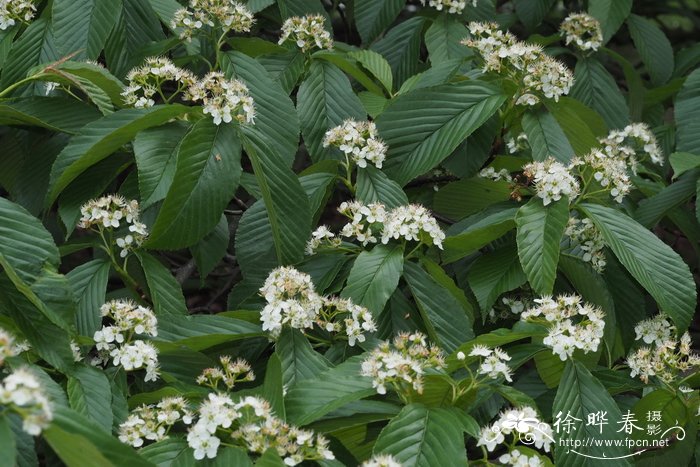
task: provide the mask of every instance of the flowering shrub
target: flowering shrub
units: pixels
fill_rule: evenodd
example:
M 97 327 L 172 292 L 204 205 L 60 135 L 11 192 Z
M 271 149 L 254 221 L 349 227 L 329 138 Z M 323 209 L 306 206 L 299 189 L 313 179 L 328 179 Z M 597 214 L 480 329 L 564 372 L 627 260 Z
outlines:
M 700 361 L 697 310 L 700 245 L 700 71 L 698 2 L 499 0 L 0 0 L 0 466 L 357 466 L 372 467 L 697 465 L 700 461 Z

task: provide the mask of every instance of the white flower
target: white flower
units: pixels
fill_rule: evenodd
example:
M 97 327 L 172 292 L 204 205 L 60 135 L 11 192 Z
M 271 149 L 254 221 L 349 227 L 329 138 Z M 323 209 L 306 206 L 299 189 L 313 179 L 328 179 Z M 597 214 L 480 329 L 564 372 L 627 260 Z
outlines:
M 195 425 L 189 430 L 187 437 L 188 446 L 194 450 L 194 458 L 197 460 L 203 460 L 205 457 L 211 459 L 215 458 L 221 441 L 220 439 L 212 434 L 201 425 Z
M 581 219 L 574 217 L 570 217 L 565 231 L 565 235 L 570 238 L 571 252 L 578 255 L 585 262 L 589 262 L 596 271 L 603 272 L 606 264 L 606 259 L 604 251 L 605 245 L 603 238 L 601 234 L 590 219 L 586 218 Z
M 525 133 L 521 133 L 515 138 L 512 137 L 507 140 L 507 148 L 509 154 L 514 154 L 525 149 L 529 146 L 527 135 Z
M 349 118 L 343 124 L 327 131 L 323 143 L 324 147 L 333 146 L 339 148 L 345 155 L 351 159 L 361 168 L 367 167 L 368 161 L 378 168 L 382 168 L 383 162 L 386 156 L 387 147 L 377 136 L 376 125 L 372 122 L 365 121 L 359 122 Z
M 672 340 L 676 334 L 676 327 L 668 321 L 667 316 L 662 313 L 651 318 L 641 321 L 636 324 L 634 329 L 636 335 L 635 340 L 641 340 L 647 344 L 652 344 L 661 345 L 666 342 Z
M 33 436 L 38 436 L 43 429 L 47 428 L 53 417 L 51 404 L 44 391 L 39 380 L 32 371 L 27 368 L 18 368 L 8 375 L 0 384 L 0 406 L 5 406 L 10 410 L 19 414 L 23 421 L 23 430 Z
M 0 328 L 0 368 L 4 363 L 5 359 L 11 357 L 15 356 L 19 354 L 14 336 L 3 328 Z
M 127 201 L 119 195 L 109 195 L 96 199 L 91 200 L 81 206 L 81 218 L 77 226 L 86 229 L 90 228 L 99 230 L 108 229 L 117 229 L 121 227 L 123 222 L 128 228 L 129 233 L 124 237 L 117 238 L 115 242 L 121 249 L 120 256 L 124 258 L 132 251 L 141 246 L 148 236 L 148 230 L 145 224 L 139 222 L 139 206 L 136 200 Z
M 591 16 L 585 13 L 572 13 L 564 19 L 560 27 L 560 33 L 565 39 L 565 43 L 568 45 L 572 43 L 582 51 L 596 51 L 602 45 L 603 39 L 602 29 L 598 20 Z
M 537 195 L 542 199 L 545 206 L 566 196 L 570 201 L 578 196 L 580 189 L 579 184 L 575 177 L 571 173 L 573 166 L 566 166 L 552 158 L 550 158 L 542 162 L 532 162 L 524 167 L 524 173 L 534 180 Z
M 421 394 L 423 389 L 423 380 L 422 376 L 427 368 L 439 369 L 444 367 L 444 360 L 442 352 L 438 349 L 428 345 L 424 335 L 420 333 L 409 334 L 401 333 L 391 342 L 385 341 L 375 348 L 363 362 L 361 366 L 361 375 L 372 378 L 373 384 L 379 394 L 385 394 L 388 384 L 401 393 L 409 387 Z
M 412 204 L 404 206 L 400 206 L 390 211 L 384 223 L 384 228 L 382 232 L 382 243 L 386 244 L 391 239 L 397 239 L 402 238 L 408 241 L 418 241 L 430 245 L 435 245 L 442 250 L 442 241 L 446 238 L 444 233 L 435 219 L 425 207 L 415 204 Z
M 663 159 L 662 152 L 653 133 L 647 125 L 643 123 L 633 123 L 620 130 L 611 131 L 607 137 L 599 141 L 603 147 L 602 150 L 611 158 L 616 158 L 625 160 L 633 173 L 636 173 L 636 169 L 638 161 L 637 157 L 641 152 L 643 160 L 647 158 L 653 163 L 659 165 L 663 165 Z
M 33 19 L 36 12 L 36 7 L 32 0 L 0 0 L 0 30 L 5 30 L 15 25 L 17 21 L 26 23 Z
M 324 24 L 325 20 L 322 15 L 309 15 L 302 17 L 290 17 L 282 24 L 282 34 L 279 40 L 279 45 L 289 42 L 293 43 L 304 52 L 314 49 L 331 49 L 334 45 L 330 34 L 325 28 Z
M 575 295 L 560 295 L 555 299 L 544 297 L 533 301 L 537 304 L 521 314 L 521 320 L 528 321 L 534 321 L 548 326 L 548 334 L 543 340 L 543 344 L 552 348 L 553 354 L 558 355 L 562 361 L 571 357 L 575 350 L 579 349 L 586 353 L 596 351 L 603 337 L 605 324 L 603 311 L 589 304 L 583 303 L 580 297 Z
M 402 464 L 396 460 L 393 456 L 386 454 L 378 454 L 369 459 L 361 464 L 361 467 L 402 467 Z
M 496 446 L 504 442 L 505 438 L 501 431 L 492 427 L 488 426 L 482 428 L 479 438 L 477 442 L 477 446 L 485 446 L 488 451 L 491 452 L 496 448 Z
M 320 226 L 313 232 L 311 237 L 307 242 L 305 251 L 307 255 L 313 255 L 322 244 L 326 244 L 332 247 L 336 247 L 340 245 L 340 239 L 336 237 L 334 233 L 329 230 L 327 226 Z
M 351 299 L 346 299 L 335 297 L 324 297 L 324 307 L 317 321 L 318 326 L 329 331 L 339 331 L 344 328 L 347 336 L 349 345 L 353 346 L 358 342 L 365 342 L 365 333 L 377 331 L 376 325 L 370 312 L 366 308 L 353 303 Z
M 354 237 L 365 246 L 370 243 L 376 243 L 377 241 L 375 234 L 380 229 L 380 225 L 386 221 L 387 217 L 387 213 L 384 205 L 377 203 L 371 203 L 366 205 L 358 201 L 353 201 L 349 202 L 344 202 L 339 206 L 338 211 L 352 220 L 342 228 L 340 235 L 344 237 Z
M 297 329 L 308 329 L 312 327 L 323 305 L 323 301 L 320 295 L 316 293 L 310 276 L 291 267 L 280 267 L 273 270 L 268 276 L 260 292 L 267 302 L 261 313 L 260 319 L 262 323 L 262 329 L 269 332 L 273 337 L 277 337 L 285 324 Z
M 497 171 L 492 167 L 488 167 L 481 170 L 478 175 L 482 178 L 486 178 L 490 179 L 494 181 L 504 181 L 511 182 L 512 178 L 508 170 L 504 169 Z
M 224 74 L 220 72 L 210 72 L 201 80 L 197 81 L 188 88 L 185 98 L 194 101 L 203 101 L 203 113 L 211 115 L 215 124 L 228 123 L 234 120 L 241 124 L 253 124 L 256 115 L 254 102 L 249 93 L 248 87 L 242 82 L 234 79 L 230 80 L 225 78 Z
M 466 0 L 428 0 L 427 2 L 429 6 L 434 8 L 439 11 L 444 11 L 451 14 L 455 14 L 460 15 L 466 7 Z M 478 0 L 472 0 L 471 4 L 475 7 Z M 421 4 L 425 6 L 426 4 L 426 0 L 421 0 Z
M 154 97 L 163 91 L 163 86 L 166 82 L 170 82 L 172 87 L 176 88 L 175 95 L 195 83 L 196 79 L 192 73 L 174 65 L 172 61 L 165 57 L 147 57 L 141 66 L 132 69 L 127 75 L 128 83 L 121 94 L 126 105 L 141 108 L 152 107 L 155 103 Z
M 230 0 L 190 0 L 189 7 L 177 10 L 174 15 L 171 26 L 175 29 L 179 29 L 180 38 L 191 40 L 194 34 L 206 27 L 219 29 L 218 35 L 224 34 L 229 31 L 240 32 L 249 32 L 254 22 L 253 14 L 246 6 L 238 2 Z
M 483 427 L 478 441 L 476 446 L 485 446 L 490 453 L 500 444 L 504 443 L 506 435 L 515 434 L 515 441 L 525 439 L 531 441 L 534 446 L 539 449 L 543 448 L 548 453 L 553 441 L 551 426 L 546 423 L 540 421 L 535 410 L 530 407 L 523 407 L 518 409 L 509 409 L 501 413 L 498 419 L 492 425 Z M 514 457 L 518 457 L 520 453 L 518 452 Z M 509 454 L 513 456 L 513 451 Z
M 551 99 L 558 101 L 561 96 L 569 93 L 574 81 L 573 75 L 567 67 L 544 52 L 540 46 L 518 41 L 516 37 L 510 33 L 501 31 L 497 23 L 483 23 L 471 22 L 469 26 L 471 38 L 463 40 L 462 44 L 475 49 L 484 62 L 483 71 L 488 72 L 505 73 L 519 84 L 516 105 L 536 105 L 543 98 Z

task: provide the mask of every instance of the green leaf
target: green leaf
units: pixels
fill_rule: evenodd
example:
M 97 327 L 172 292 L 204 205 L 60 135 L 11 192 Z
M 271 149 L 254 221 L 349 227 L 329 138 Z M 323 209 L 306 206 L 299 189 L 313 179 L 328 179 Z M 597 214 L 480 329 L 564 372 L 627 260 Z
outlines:
M 291 166 L 298 149 L 300 126 L 294 105 L 288 94 L 282 89 L 281 85 L 272 78 L 262 65 L 252 58 L 239 52 L 228 52 L 221 57 L 221 67 L 227 76 L 241 80 L 246 84 L 255 103 L 256 113 L 255 125 L 243 127 L 243 132 L 247 134 L 254 132 L 264 136 L 266 144 L 276 151 L 286 162 L 286 166 Z
M 292 16 L 303 16 L 315 13 L 327 16 L 327 14 L 323 6 L 319 0 L 276 0 L 283 20 Z
M 445 251 L 443 257 L 446 263 L 454 262 L 476 251 L 502 236 L 516 226 L 515 219 L 517 208 L 507 207 L 506 208 L 490 209 L 465 219 L 454 225 L 448 230 L 444 245 Z
M 110 268 L 110 262 L 105 259 L 96 259 L 80 265 L 68 273 L 67 277 L 70 282 L 75 295 L 78 307 L 76 315 L 76 326 L 80 335 L 91 336 L 100 328 L 102 318 L 100 312 L 100 306 L 105 303 L 105 298 Z
M 305 380 L 304 384 L 297 385 L 286 394 L 287 420 L 291 423 L 302 426 L 315 421 L 327 414 L 351 402 L 374 395 L 377 391 L 373 388 L 371 379 L 358 376 L 364 356 L 356 356 L 350 358 L 338 366 L 322 373 L 316 378 Z
M 222 214 L 219 222 L 213 230 L 199 241 L 198 243 L 190 248 L 202 281 L 211 273 L 225 256 L 229 245 L 230 237 L 230 233 L 228 221 L 226 216 Z
M 0 124 L 13 126 L 17 125 L 42 127 L 50 130 L 73 134 L 77 133 L 84 126 L 100 117 L 100 113 L 95 109 L 76 100 L 62 97 L 52 97 L 34 96 L 27 98 L 5 101 L 0 104 Z
M 297 98 L 298 111 L 305 143 L 313 162 L 326 159 L 333 158 L 331 149 L 322 147 L 325 134 L 329 129 L 339 125 L 348 118 L 359 120 L 365 120 L 366 116 L 361 103 L 353 91 L 350 82 L 343 72 L 334 65 L 323 60 L 313 61 L 306 79 L 300 85 Z
M 413 17 L 398 24 L 394 27 L 381 39 L 373 44 L 371 49 L 383 56 L 391 66 L 395 86 L 400 87 L 406 79 L 415 74 L 419 71 L 419 58 L 422 32 L 425 22 L 425 18 L 421 17 Z
M 512 188 L 508 182 L 502 181 L 496 182 L 480 177 L 472 177 L 463 179 L 449 184 L 439 189 L 434 198 L 434 209 L 439 213 L 452 219 L 458 220 L 477 213 L 495 204 L 508 201 L 511 197 Z
M 700 154 L 695 154 L 684 152 L 675 152 L 669 156 L 669 161 L 673 170 L 675 178 L 690 170 L 700 167 Z M 678 106 L 676 106 L 676 113 L 678 110 Z
M 183 138 L 187 133 L 187 126 L 177 122 L 153 128 L 147 129 L 137 134 L 134 140 L 133 145 L 135 159 L 138 170 L 139 191 L 141 196 L 140 207 L 144 209 L 165 198 L 172 183 L 176 171 L 177 155 Z
M 547 15 L 556 1 L 554 0 L 515 0 L 515 5 L 516 13 L 518 17 L 528 30 L 531 30 L 540 24 Z
M 471 50 L 459 42 L 470 34 L 463 23 L 453 17 L 453 15 L 441 15 L 436 18 L 428 29 L 425 34 L 425 41 L 431 64 L 434 66 L 452 59 L 461 59 L 472 55 Z
M 501 294 L 517 288 L 524 284 L 527 279 L 523 271 L 514 245 L 509 245 L 485 254 L 476 260 L 468 273 L 469 284 L 476 297 L 484 316 L 490 309 Z
M 468 465 L 465 451 L 462 424 L 454 410 L 438 408 L 427 408 L 421 405 L 412 404 L 405 407 L 381 432 L 373 449 L 374 454 L 390 454 L 405 467 L 462 466 Z
M 275 414 L 283 420 L 286 420 L 286 411 L 284 397 L 284 392 L 283 373 L 281 360 L 277 353 L 273 353 L 268 360 L 262 390 L 264 397 L 270 404 Z
M 393 88 L 393 77 L 390 65 L 388 63 L 381 55 L 376 52 L 369 50 L 362 50 L 347 54 L 352 58 L 358 61 L 361 65 L 375 76 L 389 93 L 391 93 Z
M 347 285 L 342 293 L 343 297 L 352 299 L 354 303 L 364 306 L 376 317 L 382 312 L 386 303 L 397 286 L 404 267 L 403 246 L 379 245 L 375 246 L 372 250 L 361 252 L 354 263 L 347 281 Z
M 257 59 L 275 81 L 279 83 L 284 91 L 289 94 L 295 89 L 298 81 L 304 70 L 304 55 L 298 50 L 259 56 Z
M 94 60 L 98 58 L 114 25 L 120 10 L 120 2 L 111 0 L 55 0 L 52 7 L 53 27 L 54 36 L 60 53 L 65 56 L 77 53 L 74 57 Z
M 676 150 L 696 154 L 700 154 L 700 68 L 689 75 L 676 99 L 674 111 L 677 125 L 677 141 Z
M 390 179 L 379 169 L 373 166 L 369 165 L 362 169 L 358 169 L 356 187 L 356 198 L 365 203 L 382 203 L 388 208 L 393 208 L 408 204 L 408 198 L 400 186 L 394 181 Z
M 555 465 L 575 466 L 608 465 L 613 458 L 615 465 L 625 466 L 630 465 L 628 460 L 623 457 L 630 453 L 625 444 L 599 447 L 585 441 L 587 439 L 600 439 L 623 440 L 625 435 L 618 430 L 617 422 L 621 421 L 621 412 L 617 405 L 605 388 L 579 361 L 568 360 L 553 405 L 553 415 L 561 421 L 560 429 L 554 426 L 554 436 L 557 442 L 570 442 L 567 440 L 578 440 L 581 447 L 575 449 L 565 449 L 556 444 L 555 455 Z M 608 424 L 601 427 L 586 423 L 588 415 L 602 412 L 606 412 Z M 571 429 L 570 433 L 565 433 L 563 429 L 567 414 L 577 418 L 573 425 L 577 430 Z M 594 456 L 593 460 L 583 456 Z M 603 458 L 603 461 L 595 461 Z
M 55 407 L 53 421 L 49 427 L 43 431 L 42 436 L 62 461 L 69 467 L 83 467 L 87 465 L 98 467 L 107 467 L 127 465 L 134 467 L 151 467 L 155 465 L 140 457 L 130 446 L 122 443 L 98 425 L 75 411 L 60 407 Z
M 161 319 L 168 319 L 172 315 L 183 315 L 187 314 L 187 308 L 183 294 L 180 285 L 172 274 L 169 269 L 153 256 L 143 251 L 137 251 L 136 254 L 142 266 L 156 315 Z
M 593 59 L 584 59 L 577 62 L 574 75 L 575 81 L 571 91 L 571 96 L 579 100 L 599 113 L 604 119 L 608 127 L 612 129 L 625 127 L 630 121 L 630 112 L 625 99 L 613 77 L 606 69 L 600 61 Z
M 185 316 L 171 314 L 158 322 L 158 340 L 175 343 L 181 346 L 185 346 L 192 350 L 198 351 L 203 350 L 225 343 L 255 337 L 263 336 L 260 326 L 243 320 L 221 315 L 191 315 Z
M 602 235 L 606 243 L 629 272 L 657 301 L 660 311 L 670 315 L 681 333 L 690 325 L 695 310 L 697 293 L 693 278 L 688 267 L 679 255 L 652 233 L 627 216 L 616 210 L 598 205 L 584 204 L 580 208 L 594 223 Z
M 168 105 L 166 106 L 157 106 L 147 109 L 127 109 L 118 111 L 88 124 L 75 136 L 58 156 L 52 168 L 50 183 L 50 190 L 47 196 L 46 206 L 50 206 L 62 191 L 86 169 L 107 157 L 116 151 L 123 145 L 132 140 L 138 132 L 147 128 L 158 126 L 180 115 L 191 112 L 190 108 L 179 105 Z
M 563 163 L 568 163 L 574 156 L 574 151 L 569 142 L 564 132 L 553 115 L 545 110 L 541 110 L 536 112 L 527 112 L 523 115 L 522 122 L 523 129 L 528 138 L 528 142 L 531 146 L 533 159 L 537 161 L 543 161 L 552 156 L 557 160 Z
M 306 337 L 298 330 L 285 327 L 281 333 L 275 344 L 275 350 L 281 361 L 283 374 L 284 386 L 291 388 L 303 381 L 313 379 L 317 377 L 332 366 L 330 362 L 320 354 L 314 351 Z
M 12 465 L 13 465 L 17 456 L 17 441 L 10 426 L 9 413 L 3 413 L 0 417 L 0 458 L 4 459 Z
M 235 243 L 235 249 L 237 256 L 237 260 L 246 279 L 254 281 L 259 287 L 272 269 L 279 265 L 275 248 L 272 229 L 268 217 L 264 202 L 260 199 L 247 209 L 243 214 L 236 230 Z
M 478 81 L 465 81 L 458 83 L 417 90 L 400 96 L 376 119 L 379 133 L 388 146 L 388 157 L 385 163 L 387 175 L 402 185 L 433 168 L 451 154 L 471 133 L 482 125 L 495 112 L 505 99 L 498 89 Z
M 566 97 L 560 99 L 558 103 L 552 102 L 547 102 L 547 108 L 557 121 L 570 143 L 575 155 L 583 155 L 589 152 L 593 148 L 599 146 L 597 136 L 602 136 L 607 133 L 605 123 L 597 113 L 592 111 L 587 107 L 574 99 Z
M 668 39 L 659 27 L 649 19 L 639 16 L 635 14 L 631 14 L 627 19 L 627 23 L 632 40 L 651 78 L 652 83 L 656 86 L 660 86 L 668 81 L 673 73 L 674 65 L 674 56 L 673 49 Z
M 113 415 L 111 409 L 111 400 L 112 396 L 109 381 L 103 372 L 94 367 L 85 365 L 77 366 L 68 379 L 67 386 L 67 392 L 71 407 L 77 412 L 97 423 L 103 430 L 111 431 L 113 420 Z
M 0 88 L 6 88 L 26 77 L 28 71 L 38 65 L 59 59 L 59 55 L 56 49 L 56 44 L 53 36 L 51 24 L 47 17 L 42 17 L 33 21 L 13 44 L 4 64 L 0 81 Z
M 697 169 L 687 173 L 671 184 L 665 187 L 655 195 L 640 201 L 639 206 L 634 216 L 635 220 L 645 227 L 650 228 L 654 227 L 664 216 L 677 207 L 682 205 L 692 198 L 696 192 L 696 183 L 700 174 Z
M 524 271 L 533 290 L 540 295 L 550 295 L 553 289 L 559 257 L 560 245 L 569 217 L 568 200 L 564 198 L 552 203 L 548 206 L 544 206 L 541 199 L 534 196 L 530 201 L 519 209 L 515 219 L 517 227 L 517 233 L 516 237 L 520 262 Z
M 36 280 L 45 266 L 56 269 L 59 263 L 59 253 L 51 235 L 44 227 L 38 219 L 20 206 L 0 196 L 0 254 L 22 280 L 30 284 Z
M 404 277 L 415 299 L 431 338 L 448 352 L 452 351 L 464 342 L 474 337 L 472 326 L 472 320 L 467 314 L 462 304 L 452 293 L 451 291 L 441 284 L 420 266 L 412 262 L 405 262 L 404 267 Z
M 589 0 L 588 5 L 588 12 L 600 22 L 603 33 L 604 43 L 608 42 L 618 30 L 630 13 L 633 4 L 633 0 Z
M 252 164 L 262 195 L 272 232 L 275 249 L 280 264 L 294 263 L 302 258 L 305 245 L 310 235 L 311 216 L 308 198 L 296 175 L 284 165 L 279 155 L 265 142 L 268 138 L 256 133 L 251 133 L 243 139 L 244 148 Z
M 215 125 L 211 119 L 203 118 L 196 123 L 183 139 L 179 149 L 174 178 L 146 243 L 146 247 L 164 249 L 176 249 L 192 245 L 213 229 L 219 221 L 224 210 L 234 195 L 237 188 L 242 170 L 240 165 L 241 147 L 233 124 Z
M 363 43 L 367 43 L 371 42 L 377 37 L 394 21 L 406 4 L 406 0 L 356 0 L 354 6 L 354 17 L 356 26 Z

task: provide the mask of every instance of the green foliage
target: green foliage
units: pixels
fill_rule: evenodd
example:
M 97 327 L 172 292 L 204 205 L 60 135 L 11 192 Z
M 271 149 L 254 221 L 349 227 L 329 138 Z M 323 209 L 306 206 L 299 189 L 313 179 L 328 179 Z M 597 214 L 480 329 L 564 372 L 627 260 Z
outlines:
M 698 2 L 506 0 L 499 1 L 313 0 L 6 0 L 0 10 L 0 280 L 0 465 L 94 466 L 483 466 L 520 464 L 552 466 L 699 464 L 700 361 L 693 343 L 698 340 L 697 283 L 700 249 L 700 58 Z M 589 35 L 578 43 L 565 29 L 579 18 Z

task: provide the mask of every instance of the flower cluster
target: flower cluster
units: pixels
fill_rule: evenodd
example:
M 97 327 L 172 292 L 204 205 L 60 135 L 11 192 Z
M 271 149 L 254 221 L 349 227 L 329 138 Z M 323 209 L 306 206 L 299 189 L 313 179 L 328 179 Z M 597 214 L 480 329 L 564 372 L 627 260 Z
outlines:
M 545 465 L 541 458 L 536 455 L 530 457 L 522 453 L 517 449 L 513 449 L 508 453 L 501 455 L 498 459 L 499 462 L 504 465 L 509 465 L 517 467 L 544 467 Z
M 499 445 L 505 442 L 505 436 L 512 434 L 524 443 L 549 452 L 551 446 L 554 441 L 551 426 L 539 420 L 537 413 L 532 407 L 525 407 L 518 409 L 510 409 L 501 413 L 498 420 L 491 425 L 482 428 L 477 444 L 477 446 L 485 446 L 490 453 Z
M 225 35 L 228 31 L 241 32 L 249 32 L 254 22 L 253 14 L 244 4 L 231 0 L 190 0 L 188 8 L 183 8 L 176 11 L 171 25 L 173 29 L 179 29 L 180 38 L 190 40 L 194 34 L 206 26 L 219 29 Z
M 342 241 L 326 226 L 320 226 L 313 232 L 311 237 L 307 242 L 305 251 L 307 255 L 311 255 L 315 253 L 321 245 L 325 244 L 330 247 L 339 247 Z
M 0 405 L 20 415 L 23 422 L 23 430 L 33 436 L 39 435 L 49 424 L 53 418 L 53 414 L 50 402 L 41 386 L 39 379 L 28 368 L 19 368 L 10 373 L 0 384 Z
M 602 45 L 603 39 L 602 29 L 598 20 L 591 16 L 585 13 L 572 13 L 564 19 L 560 27 L 560 33 L 565 39 L 566 45 L 573 44 L 582 51 L 596 51 Z
M 370 312 L 364 307 L 353 303 L 352 300 L 335 297 L 323 297 L 324 305 L 319 315 L 316 320 L 317 325 L 328 332 L 340 332 L 344 329 L 347 336 L 349 345 L 354 346 L 356 342 L 363 342 L 367 339 L 364 334 L 368 332 L 375 332 L 377 328 L 372 316 Z
M 365 333 L 377 331 L 371 314 L 366 308 L 353 303 L 350 299 L 322 296 L 317 293 L 310 276 L 291 267 L 280 267 L 273 270 L 269 275 L 260 291 L 267 303 L 261 313 L 262 329 L 270 332 L 273 337 L 277 337 L 285 324 L 300 330 L 311 329 L 316 324 L 320 330 L 336 333 L 345 332 L 350 346 L 365 341 Z
M 587 303 L 582 303 L 582 299 L 575 295 L 561 295 L 555 298 L 545 297 L 533 300 L 537 304 L 521 314 L 521 319 L 540 323 L 548 327 L 548 335 L 543 340 L 543 344 L 552 348 L 553 354 L 558 355 L 562 361 L 572 356 L 575 350 L 579 349 L 586 353 L 596 351 L 604 334 L 604 313 L 599 309 Z M 574 322 L 574 318 L 578 318 L 579 322 Z
M 512 178 L 509 171 L 506 169 L 502 169 L 497 171 L 492 167 L 486 167 L 479 172 L 479 177 L 484 178 L 490 179 L 494 181 L 501 181 L 512 182 Z
M 167 57 L 148 57 L 143 65 L 132 69 L 127 76 L 128 84 L 121 94 L 126 105 L 141 108 L 152 107 L 155 103 L 156 94 L 163 95 L 163 84 L 172 82 L 177 88 L 173 95 L 180 93 L 193 85 L 196 81 L 195 76 L 187 70 L 177 67 Z
M 493 349 L 483 345 L 474 345 L 468 356 L 481 358 L 481 362 L 477 371 L 479 374 L 486 375 L 492 379 L 497 379 L 502 375 L 507 382 L 512 382 L 511 375 L 512 371 L 506 362 L 512 359 L 505 351 L 497 347 Z M 460 352 L 457 359 L 464 359 L 464 355 Z
M 279 40 L 279 45 L 289 42 L 293 43 L 304 52 L 314 49 L 333 49 L 333 41 L 330 34 L 324 27 L 325 18 L 321 15 L 309 15 L 302 17 L 290 17 L 282 24 L 282 34 Z
M 19 354 L 18 350 L 14 336 L 5 330 L 0 327 L 0 366 L 3 365 L 6 358 L 13 357 Z
M 190 429 L 187 436 L 188 445 L 193 449 L 195 459 L 215 458 L 220 444 L 228 440 L 245 448 L 250 452 L 262 454 L 272 447 L 282 457 L 286 465 L 293 466 L 308 460 L 334 459 L 334 455 L 328 448 L 328 440 L 321 435 L 289 425 L 274 415 L 268 402 L 263 399 L 249 396 L 236 401 L 225 395 L 210 393 L 197 410 L 197 419 Z
M 626 160 L 618 157 L 611 157 L 607 152 L 595 149 L 583 157 L 579 164 L 584 164 L 592 170 L 594 180 L 599 183 L 602 188 L 609 191 L 611 196 L 620 203 L 629 192 L 632 186 L 628 172 L 628 164 Z
M 671 384 L 678 375 L 700 370 L 700 355 L 691 351 L 691 339 L 689 333 L 685 332 L 678 341 L 670 338 L 661 343 L 655 342 L 653 347 L 644 346 L 639 348 L 628 356 L 627 363 L 629 367 L 631 377 L 639 377 L 644 383 L 648 383 L 650 377 L 654 376 L 667 384 Z M 662 335 L 665 331 L 659 331 Z
M 445 11 L 451 14 L 461 14 L 466 7 L 467 2 L 464 0 L 427 0 L 428 6 L 435 8 L 438 11 Z M 472 0 L 472 6 L 476 6 L 478 0 Z M 421 0 L 421 3 L 424 7 L 426 4 L 426 0 Z
M 120 424 L 118 437 L 121 442 L 137 448 L 142 446 L 146 440 L 153 441 L 160 441 L 166 438 L 171 427 L 180 420 L 189 425 L 192 421 L 193 413 L 189 410 L 187 401 L 181 397 L 170 397 L 162 399 L 158 404 L 143 405 L 132 411 L 124 422 Z
M 102 305 L 100 310 L 102 316 L 110 320 L 112 324 L 104 326 L 100 330 L 96 331 L 93 338 L 99 353 L 96 363 L 107 363 L 111 357 L 115 366 L 121 365 L 126 371 L 146 369 L 145 381 L 155 381 L 158 376 L 158 368 L 157 349 L 151 344 L 142 340 L 132 338 L 136 335 L 157 336 L 157 320 L 152 310 L 127 300 L 113 300 Z
M 342 125 L 332 128 L 325 134 L 325 138 L 323 143 L 324 147 L 333 146 L 339 148 L 346 156 L 350 158 L 361 168 L 367 167 L 368 161 L 380 169 L 386 156 L 387 147 L 377 136 L 376 125 L 372 122 L 366 121 L 358 122 L 352 119 L 347 119 Z
M 536 161 L 526 165 L 523 173 L 534 181 L 537 196 L 541 197 L 545 206 L 549 204 L 553 201 L 558 201 L 564 196 L 571 200 L 577 197 L 580 191 L 579 183 L 575 177 L 571 173 L 573 165 L 567 166 L 551 158 L 544 161 Z
M 427 344 L 426 337 L 420 333 L 402 333 L 394 338 L 393 343 L 384 341 L 372 351 L 370 355 L 361 364 L 361 375 L 372 378 L 373 384 L 379 394 L 386 394 L 388 385 L 401 394 L 412 389 L 420 394 L 423 390 L 423 376 L 427 369 L 440 369 L 445 366 L 443 354 L 438 348 Z
M 515 154 L 529 147 L 529 143 L 528 139 L 527 134 L 523 132 L 515 137 L 511 137 L 507 139 L 507 149 L 509 154 Z
M 484 62 L 483 71 L 489 72 L 503 73 L 518 84 L 518 96 L 516 100 L 516 105 L 536 105 L 543 98 L 558 100 L 561 96 L 569 93 L 574 81 L 573 75 L 567 67 L 544 52 L 540 46 L 521 42 L 511 33 L 501 31 L 497 23 L 487 23 L 471 22 L 469 26 L 471 37 L 462 41 L 463 45 L 475 49 Z
M 291 267 L 280 267 L 273 270 L 268 276 L 260 291 L 267 303 L 261 313 L 262 330 L 270 332 L 273 337 L 278 336 L 282 329 L 283 325 L 287 324 L 294 328 L 303 330 L 311 328 L 323 305 L 323 299 L 316 291 L 310 276 Z
M 596 271 L 601 272 L 605 269 L 606 259 L 604 251 L 605 244 L 602 236 L 591 220 L 587 218 L 580 219 L 575 217 L 570 217 L 564 234 L 569 238 L 571 252 L 579 255 L 584 262 L 589 262 Z
M 24 22 L 29 22 L 34 18 L 36 10 L 33 0 L 0 0 L 0 30 L 5 30 L 15 25 L 17 21 Z
M 231 357 L 223 355 L 219 357 L 220 367 L 205 368 L 196 381 L 199 385 L 207 386 L 217 390 L 221 382 L 228 390 L 233 389 L 236 384 L 240 382 L 249 382 L 255 380 L 255 375 L 249 363 L 243 359 L 239 359 L 232 361 Z
M 633 123 L 620 130 L 615 130 L 610 132 L 607 137 L 599 140 L 605 153 L 612 158 L 620 158 L 626 160 L 632 171 L 636 174 L 636 168 L 639 161 L 638 157 L 643 160 L 648 158 L 653 163 L 659 165 L 663 164 L 663 159 L 662 152 L 654 135 L 650 128 L 644 123 Z
M 137 200 L 127 201 L 119 195 L 110 195 L 89 201 L 81 207 L 81 217 L 78 226 L 85 229 L 95 229 L 101 232 L 105 229 L 119 229 L 123 224 L 128 226 L 128 233 L 124 236 L 116 239 L 116 244 L 121 248 L 120 257 L 125 258 L 129 252 L 142 245 L 148 235 L 147 226 L 139 221 L 140 212 Z
M 651 344 L 662 345 L 666 342 L 672 340 L 676 335 L 676 327 L 668 321 L 667 317 L 663 313 L 656 316 L 642 321 L 641 321 L 635 325 L 636 340 L 641 340 L 647 344 Z
M 194 83 L 188 90 L 188 98 L 193 101 L 202 101 L 204 114 L 211 115 L 215 124 L 228 123 L 235 120 L 240 123 L 253 124 L 256 115 L 254 102 L 246 85 L 240 81 L 226 79 L 222 72 L 210 72 L 202 79 Z
M 369 459 L 361 464 L 361 467 L 402 467 L 402 464 L 396 460 L 393 456 L 386 454 L 378 454 Z
M 381 203 L 371 203 L 366 205 L 360 201 L 342 202 L 338 211 L 352 221 L 341 229 L 341 236 L 355 238 L 365 246 L 371 243 L 377 243 L 378 239 L 374 234 L 381 234 L 381 242 L 386 244 L 392 239 L 403 239 L 407 241 L 418 241 L 427 245 L 434 245 L 442 249 L 442 245 L 445 235 L 435 219 L 427 209 L 420 205 L 413 204 L 397 207 L 388 211 Z

